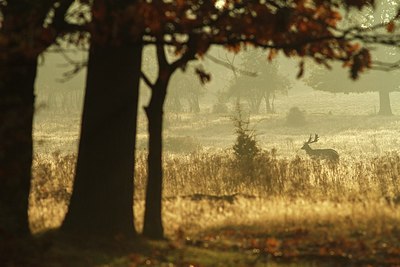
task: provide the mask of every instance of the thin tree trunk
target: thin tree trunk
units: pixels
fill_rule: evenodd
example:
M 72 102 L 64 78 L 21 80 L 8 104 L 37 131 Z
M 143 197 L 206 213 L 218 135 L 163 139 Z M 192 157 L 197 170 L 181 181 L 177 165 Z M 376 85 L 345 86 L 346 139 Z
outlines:
M 200 112 L 200 108 L 198 96 L 194 94 L 189 98 L 190 111 L 193 113 L 198 113 Z
M 380 90 L 379 92 L 380 106 L 379 115 L 383 115 L 388 116 L 393 115 L 390 102 L 390 97 L 389 93 L 391 92 L 384 90 Z
M 37 65 L 37 58 L 29 58 L 19 55 L 11 55 L 5 60 L 0 62 L 0 240 L 3 234 L 9 236 L 26 236 L 30 234 L 28 216 L 28 201 L 30 188 L 32 157 L 32 129 L 34 106 L 34 82 L 36 77 Z
M 77 165 L 73 191 L 68 211 L 62 227 L 63 230 L 80 234 L 89 234 L 113 237 L 120 234 L 130 237 L 135 235 L 133 207 L 133 190 L 134 158 L 137 124 L 136 126 L 138 99 L 138 93 L 141 65 L 142 46 L 138 44 L 115 46 L 101 46 L 93 43 L 90 49 L 84 107 Z
M 143 231 L 144 236 L 154 239 L 162 239 L 164 236 L 164 231 L 162 221 L 162 182 L 163 178 L 162 165 L 162 139 L 163 117 L 163 107 L 165 100 L 169 79 L 168 75 L 161 75 L 161 77 L 165 77 L 166 80 L 159 79 L 153 87 L 151 99 L 149 104 L 145 109 L 148 120 L 149 146 L 148 165 L 148 179 L 146 193 L 146 201 Z
M 272 94 L 268 91 L 266 92 L 265 92 L 264 96 L 266 108 L 266 113 L 269 114 L 273 113 L 273 110 L 271 106 L 270 99 L 270 94 Z
M 146 191 L 145 214 L 144 218 L 143 235 L 153 239 L 163 239 L 164 233 L 162 222 L 162 184 L 163 180 L 162 163 L 162 140 L 163 118 L 163 112 L 167 89 L 171 76 L 177 68 L 185 64 L 189 61 L 194 59 L 195 54 L 194 50 L 189 50 L 179 59 L 171 64 L 167 61 L 163 45 L 157 45 L 157 56 L 159 67 L 158 79 L 154 85 L 145 76 L 145 82 L 152 88 L 152 93 L 149 105 L 145 109 L 148 120 L 149 141 L 148 170 L 148 179 Z

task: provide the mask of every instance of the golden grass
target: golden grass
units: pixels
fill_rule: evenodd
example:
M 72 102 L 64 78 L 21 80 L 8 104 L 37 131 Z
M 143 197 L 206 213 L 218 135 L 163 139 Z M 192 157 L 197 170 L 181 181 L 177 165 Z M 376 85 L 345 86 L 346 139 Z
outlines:
M 332 231 L 341 234 L 359 231 L 376 235 L 383 232 L 389 232 L 400 223 L 400 211 L 398 207 L 400 200 L 400 184 L 398 180 L 400 172 L 400 155 L 394 152 L 374 157 L 347 157 L 342 159 L 338 165 L 331 165 L 323 161 L 314 161 L 296 156 L 291 158 L 277 158 L 273 152 L 265 151 L 251 163 L 244 165 L 237 163 L 230 150 L 215 152 L 202 152 L 185 155 L 166 155 L 164 160 L 165 172 L 163 214 L 167 235 L 172 236 L 178 231 L 183 231 L 188 234 L 194 234 L 208 228 L 219 227 L 226 225 L 254 225 L 269 232 L 278 229 L 301 227 L 316 229 L 322 225 L 332 225 Z M 71 192 L 73 174 L 76 156 L 53 155 L 37 155 L 34 162 L 32 188 L 29 213 L 32 231 L 37 232 L 56 227 L 62 222 Z M 136 226 L 141 229 L 144 208 L 144 198 L 146 179 L 146 154 L 138 154 L 136 163 L 135 202 Z

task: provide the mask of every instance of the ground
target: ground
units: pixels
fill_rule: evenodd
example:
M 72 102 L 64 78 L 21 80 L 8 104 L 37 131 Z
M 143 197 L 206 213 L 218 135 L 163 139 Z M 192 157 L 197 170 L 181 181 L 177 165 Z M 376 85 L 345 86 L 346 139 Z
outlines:
M 166 114 L 165 141 L 165 179 L 163 201 L 163 215 L 168 241 L 153 242 L 141 240 L 132 243 L 121 240 L 108 241 L 101 247 L 90 245 L 82 249 L 60 237 L 53 239 L 42 233 L 59 226 L 66 211 L 71 192 L 79 129 L 79 114 L 39 111 L 35 121 L 35 156 L 29 214 L 32 228 L 40 245 L 42 256 L 22 257 L 23 265 L 34 266 L 49 262 L 49 266 L 400 266 L 400 161 L 399 142 L 400 116 L 383 117 L 375 115 L 378 94 L 335 95 L 307 90 L 299 90 L 277 98 L 277 114 L 253 114 L 249 119 L 262 153 L 244 164 L 233 156 L 232 148 L 235 138 L 232 120 L 233 110 L 225 114 L 214 114 L 206 108 L 199 114 Z M 136 227 L 140 230 L 142 226 L 146 177 L 146 121 L 142 116 L 139 120 L 138 145 L 140 149 L 136 158 L 135 199 Z M 334 148 L 340 155 L 340 163 L 333 165 L 328 162 L 309 159 L 299 147 L 314 133 L 319 133 L 320 141 L 311 146 L 315 148 Z M 287 123 L 287 113 L 294 105 L 304 111 L 305 124 L 295 128 Z M 400 114 L 396 93 L 392 95 L 394 114 Z M 37 249 L 28 249 L 24 255 L 37 255 Z M 22 256 L 16 251 L 7 255 Z

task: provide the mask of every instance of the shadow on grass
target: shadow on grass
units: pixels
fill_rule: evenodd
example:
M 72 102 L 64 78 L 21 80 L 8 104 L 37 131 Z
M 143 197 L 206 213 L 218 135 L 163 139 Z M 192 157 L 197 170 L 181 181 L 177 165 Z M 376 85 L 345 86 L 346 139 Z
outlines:
M 51 231 L 26 239 L 8 239 L 0 244 L 0 265 L 7 267 L 27 266 L 32 267 L 65 267 L 107 266 L 111 267 L 118 266 L 194 266 L 254 266 L 285 267 L 298 266 L 302 267 L 315 266 L 321 266 L 322 261 L 317 261 L 311 258 L 304 259 L 296 258 L 291 261 L 276 260 L 267 255 L 231 248 L 202 247 L 198 245 L 188 245 L 188 242 L 172 241 L 149 241 L 139 236 L 131 240 L 127 240 L 122 238 L 106 239 L 99 237 L 95 239 L 89 239 L 77 236 L 67 236 L 57 231 Z M 332 264 L 325 262 L 323 266 L 345 266 L 333 258 Z

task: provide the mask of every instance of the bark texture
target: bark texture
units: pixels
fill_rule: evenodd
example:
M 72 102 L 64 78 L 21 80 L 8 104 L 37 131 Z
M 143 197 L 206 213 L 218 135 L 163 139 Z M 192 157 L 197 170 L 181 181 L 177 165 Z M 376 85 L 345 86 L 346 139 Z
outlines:
M 138 96 L 141 62 L 142 46 L 138 44 L 114 46 L 110 45 L 92 44 L 90 49 L 84 107 L 77 165 L 73 191 L 68 212 L 62 227 L 65 231 L 69 231 L 81 234 L 89 234 L 115 237 L 116 235 L 133 236 L 137 233 L 134 228 L 133 197 L 134 153 L 135 149 Z

